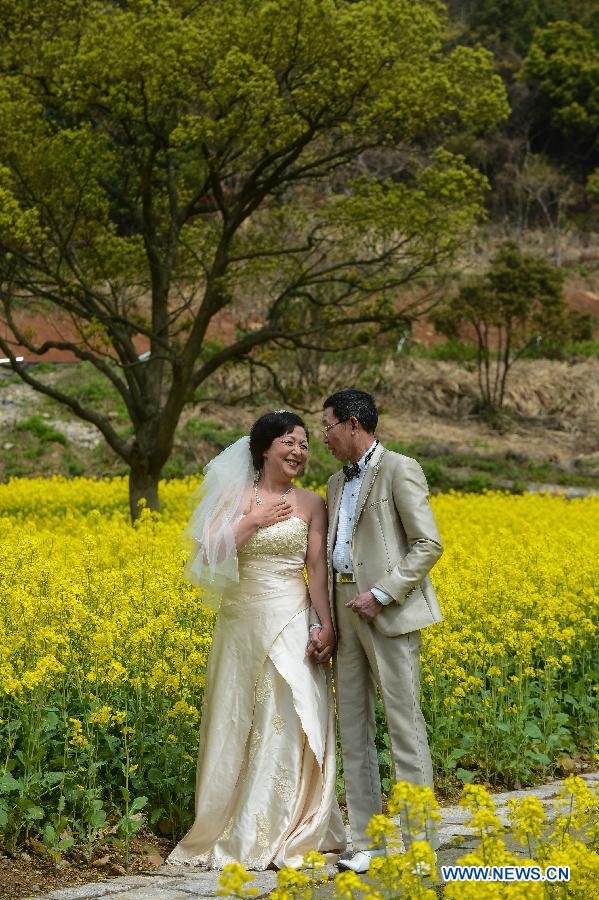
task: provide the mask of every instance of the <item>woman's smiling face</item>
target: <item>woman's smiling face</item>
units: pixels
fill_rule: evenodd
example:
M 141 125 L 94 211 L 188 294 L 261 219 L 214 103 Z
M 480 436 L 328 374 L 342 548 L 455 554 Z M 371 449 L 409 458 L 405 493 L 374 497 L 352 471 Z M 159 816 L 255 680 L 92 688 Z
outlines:
M 291 432 L 275 438 L 270 446 L 264 453 L 265 470 L 269 469 L 269 474 L 279 474 L 289 480 L 295 478 L 303 472 L 308 456 L 308 440 L 305 430 L 300 426 L 296 426 Z

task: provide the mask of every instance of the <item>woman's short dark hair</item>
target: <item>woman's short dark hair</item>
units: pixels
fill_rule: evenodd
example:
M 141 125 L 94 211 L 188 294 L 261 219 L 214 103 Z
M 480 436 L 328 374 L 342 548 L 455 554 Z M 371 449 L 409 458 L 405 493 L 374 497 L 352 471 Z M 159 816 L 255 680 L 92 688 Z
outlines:
M 257 471 L 261 470 L 263 466 L 263 455 L 275 439 L 291 432 L 298 426 L 305 430 L 307 438 L 309 438 L 309 431 L 303 420 L 296 414 L 286 410 L 263 414 L 253 425 L 250 432 L 250 450 L 254 466 Z
M 378 413 L 374 398 L 369 393 L 356 389 L 346 389 L 333 394 L 324 401 L 322 409 L 332 408 L 334 414 L 340 422 L 346 421 L 353 416 L 358 420 L 368 434 L 374 434 L 378 421 Z

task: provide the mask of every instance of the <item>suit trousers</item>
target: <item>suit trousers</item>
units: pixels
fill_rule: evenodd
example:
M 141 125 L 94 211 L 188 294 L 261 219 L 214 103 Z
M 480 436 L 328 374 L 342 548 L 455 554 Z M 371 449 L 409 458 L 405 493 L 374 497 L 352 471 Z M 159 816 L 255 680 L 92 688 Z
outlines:
M 420 705 L 420 659 L 421 637 L 420 630 L 393 637 L 385 636 L 344 604 L 356 595 L 356 584 L 335 584 L 335 609 L 338 644 L 335 665 L 335 690 L 339 722 L 347 804 L 354 851 L 368 848 L 372 840 L 364 833 L 371 817 L 382 812 L 381 788 L 375 739 L 376 728 L 375 721 L 376 687 L 378 686 L 385 708 L 396 780 L 433 787 L 433 773 L 425 722 Z M 428 839 L 435 850 L 439 844 L 437 832 L 429 821 L 427 827 Z M 409 834 L 402 824 L 403 843 L 407 848 L 412 840 L 424 838 L 423 834 Z

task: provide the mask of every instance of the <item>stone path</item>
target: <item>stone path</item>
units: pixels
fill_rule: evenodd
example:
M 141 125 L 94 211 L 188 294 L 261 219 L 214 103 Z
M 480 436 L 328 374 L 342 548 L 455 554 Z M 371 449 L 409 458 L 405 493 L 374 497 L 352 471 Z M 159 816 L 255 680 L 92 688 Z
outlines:
M 108 900 L 187 900 L 191 897 L 202 898 L 214 898 L 219 885 L 219 873 L 182 867 L 165 866 L 142 875 L 119 877 L 114 879 L 58 890 L 42 895 L 34 895 L 40 900 L 90 900 L 97 898 Z M 475 848 L 477 842 L 472 831 L 465 825 L 466 813 L 459 806 L 443 807 L 443 820 L 440 828 L 441 846 L 438 855 L 439 865 L 451 865 L 469 849 Z M 551 814 L 552 808 L 551 800 L 557 793 L 563 782 L 556 781 L 534 788 L 502 793 L 493 795 L 498 814 L 503 824 L 507 825 L 507 801 L 512 798 L 537 796 Z M 276 871 L 255 872 L 252 885 L 258 888 L 259 897 L 267 897 L 276 885 Z M 599 771 L 581 776 L 591 785 L 599 786 Z M 336 867 L 330 866 L 327 870 L 332 877 L 337 873 Z

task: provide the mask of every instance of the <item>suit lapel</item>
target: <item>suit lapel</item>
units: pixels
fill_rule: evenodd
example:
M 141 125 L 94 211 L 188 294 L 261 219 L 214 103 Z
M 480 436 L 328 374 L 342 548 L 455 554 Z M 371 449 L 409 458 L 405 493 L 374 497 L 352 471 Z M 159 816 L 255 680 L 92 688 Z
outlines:
M 359 519 L 363 510 L 372 487 L 380 469 L 380 465 L 385 452 L 385 448 L 379 444 L 374 453 L 364 475 L 357 501 L 356 512 L 354 519 L 353 533 L 354 533 Z
M 328 520 L 327 555 L 330 563 L 331 562 L 337 529 L 342 494 L 344 482 L 343 472 L 341 471 L 336 474 L 336 481 L 331 488 L 331 504 L 328 513 Z

